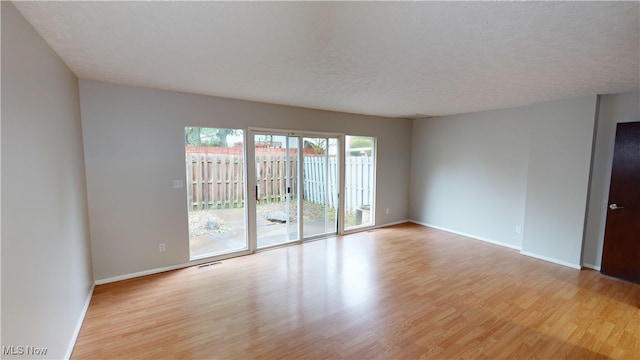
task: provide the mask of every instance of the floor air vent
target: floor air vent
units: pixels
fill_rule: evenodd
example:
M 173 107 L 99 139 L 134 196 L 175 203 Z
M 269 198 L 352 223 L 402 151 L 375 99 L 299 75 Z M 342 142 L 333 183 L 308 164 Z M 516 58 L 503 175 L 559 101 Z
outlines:
M 200 269 L 208 267 L 215 265 L 221 264 L 221 262 L 219 261 L 215 262 L 214 262 L 202 264 L 197 266 L 198 269 Z

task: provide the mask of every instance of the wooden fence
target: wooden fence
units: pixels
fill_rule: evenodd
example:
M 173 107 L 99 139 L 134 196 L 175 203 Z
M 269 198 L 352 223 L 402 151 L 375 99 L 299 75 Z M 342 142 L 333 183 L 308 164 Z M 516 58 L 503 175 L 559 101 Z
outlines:
M 287 186 L 293 195 L 298 193 L 297 184 L 297 158 L 296 154 L 289 155 L 290 170 L 288 175 L 286 169 L 287 158 L 286 154 L 256 154 L 256 177 L 258 189 L 258 201 L 261 203 L 281 202 L 286 200 Z
M 186 162 L 188 205 L 190 210 L 233 208 L 243 207 L 245 202 L 243 156 L 239 155 L 196 153 L 186 153 Z M 290 168 L 289 175 L 286 171 L 286 153 L 268 154 L 256 154 L 256 177 L 260 204 L 285 201 L 288 187 L 292 194 L 299 194 L 296 156 L 289 156 Z M 302 188 L 304 199 L 311 202 L 322 204 L 326 202 L 331 207 L 337 207 L 337 196 L 327 197 L 327 189 L 329 194 L 336 194 L 338 185 L 338 165 L 336 157 L 326 157 L 322 155 L 305 155 L 303 163 L 303 181 Z M 373 189 L 373 181 L 372 177 L 373 161 L 369 155 L 359 157 L 346 157 L 345 196 L 346 211 L 350 212 L 363 205 L 368 205 Z
M 244 172 L 243 155 L 227 155 L 200 153 L 186 153 L 186 178 L 189 211 L 216 208 L 236 208 L 243 207 L 245 201 Z

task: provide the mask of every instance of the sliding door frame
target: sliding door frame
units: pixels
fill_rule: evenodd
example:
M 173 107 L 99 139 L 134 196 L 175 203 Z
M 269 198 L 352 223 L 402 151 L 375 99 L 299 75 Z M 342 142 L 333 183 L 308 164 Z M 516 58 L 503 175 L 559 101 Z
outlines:
M 344 187 L 345 172 L 344 150 L 345 152 L 344 134 L 340 133 L 320 132 L 297 130 L 290 130 L 249 127 L 246 132 L 246 171 L 245 188 L 247 212 L 247 217 L 249 244 L 249 253 L 300 243 L 330 236 L 334 234 L 323 234 L 305 239 L 303 231 L 303 223 L 302 216 L 304 209 L 304 204 L 302 200 L 304 196 L 304 189 L 302 173 L 303 167 L 304 137 L 332 138 L 336 138 L 338 141 L 337 157 L 338 161 L 338 193 L 337 224 L 336 235 L 342 235 L 344 228 L 344 200 L 342 194 Z M 300 149 L 297 153 L 298 159 L 297 176 L 301 185 L 298 189 L 298 199 L 299 217 L 298 226 L 299 240 L 288 242 L 265 247 L 258 249 L 257 244 L 257 214 L 256 207 L 257 203 L 256 198 L 257 194 L 256 183 L 255 152 L 255 135 L 270 134 L 291 137 L 298 137 Z
M 302 218 L 304 209 L 304 187 L 303 183 L 304 137 L 317 138 L 334 138 L 338 140 L 338 147 L 336 155 L 338 160 L 338 193 L 337 222 L 336 235 L 343 235 L 378 228 L 374 219 L 372 225 L 352 228 L 345 231 L 345 206 L 346 150 L 346 134 L 342 133 L 323 132 L 266 128 L 249 127 L 243 129 L 244 151 L 244 162 L 245 206 L 244 211 L 246 231 L 247 248 L 237 251 L 233 251 L 211 256 L 204 256 L 190 259 L 190 262 L 201 263 L 208 261 L 215 261 L 252 254 L 256 252 L 329 237 L 334 234 L 319 234 L 305 238 Z M 298 228 L 299 240 L 263 247 L 258 250 L 257 244 L 256 177 L 255 154 L 255 138 L 256 134 L 270 134 L 288 137 L 298 137 L 299 142 L 297 178 L 300 183 L 298 190 L 298 203 L 299 215 Z M 375 216 L 376 191 L 377 175 L 377 138 L 374 137 L 374 165 L 372 216 Z
M 297 182 L 296 186 L 298 194 L 297 195 L 296 207 L 298 214 L 298 227 L 297 231 L 298 235 L 298 240 L 281 242 L 276 244 L 260 247 L 258 243 L 257 207 L 258 203 L 258 189 L 261 187 L 256 183 L 248 184 L 250 189 L 254 193 L 248 198 L 255 203 L 251 206 L 254 213 L 252 215 L 255 222 L 255 235 L 256 242 L 255 247 L 256 251 L 299 243 L 303 240 L 301 215 L 302 209 L 302 204 L 300 192 L 301 178 L 301 158 L 300 154 L 302 149 L 302 138 L 297 135 L 286 134 L 279 132 L 250 130 L 251 146 L 253 153 L 251 162 L 254 173 L 249 175 L 253 179 L 257 178 L 255 162 L 255 149 L 256 137 L 261 135 L 270 136 L 270 135 L 281 136 L 285 138 L 286 162 L 285 168 L 287 181 L 289 182 L 291 172 L 290 161 L 291 157 L 289 140 L 296 137 L 298 144 L 296 155 L 296 176 Z M 290 199 L 289 197 L 291 193 L 287 193 L 287 210 L 290 206 Z M 289 237 L 289 220 L 287 220 L 287 225 L 286 236 Z M 286 216 L 290 219 L 290 214 L 288 210 Z M 290 187 L 294 186 L 289 183 Z

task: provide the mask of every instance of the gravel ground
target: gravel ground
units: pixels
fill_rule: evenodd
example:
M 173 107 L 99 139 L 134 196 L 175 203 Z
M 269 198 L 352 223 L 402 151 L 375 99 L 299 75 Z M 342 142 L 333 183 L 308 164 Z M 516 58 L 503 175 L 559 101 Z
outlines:
M 237 227 L 244 226 L 244 209 L 241 208 L 237 209 L 218 209 L 194 211 L 189 212 L 189 228 L 191 237 L 217 233 L 218 234 L 224 234 Z M 269 223 L 266 219 L 267 215 L 276 212 L 286 213 L 286 202 L 263 204 L 257 206 L 257 215 L 259 223 Z M 304 201 L 304 213 L 303 217 L 304 221 L 311 221 L 324 219 L 325 214 L 324 207 L 321 205 Z M 293 222 L 297 221 L 296 211 L 292 211 L 292 216 L 290 220 Z M 334 212 L 330 210 L 330 217 Z

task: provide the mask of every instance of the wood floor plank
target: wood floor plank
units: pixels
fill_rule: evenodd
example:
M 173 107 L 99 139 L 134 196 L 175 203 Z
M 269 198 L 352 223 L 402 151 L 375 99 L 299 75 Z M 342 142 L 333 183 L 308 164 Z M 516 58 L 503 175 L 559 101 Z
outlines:
M 500 358 L 517 359 L 640 359 L 640 286 L 610 278 L 590 270 L 579 271 L 520 255 L 517 251 L 414 224 L 403 224 L 388 228 L 311 242 L 224 261 L 219 265 L 198 269 L 194 267 L 97 286 L 72 354 L 72 359 L 248 359 L 374 359 L 495 359 Z

